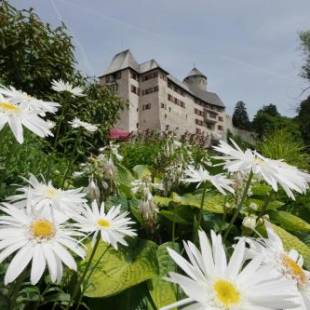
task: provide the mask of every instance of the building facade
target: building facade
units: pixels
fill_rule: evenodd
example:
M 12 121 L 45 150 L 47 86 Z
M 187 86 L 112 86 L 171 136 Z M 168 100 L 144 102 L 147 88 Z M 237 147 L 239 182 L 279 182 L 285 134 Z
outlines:
M 114 127 L 130 132 L 150 130 L 163 131 L 172 131 L 179 135 L 187 133 L 196 133 L 208 137 L 208 141 L 217 140 L 225 137 L 226 128 L 226 121 L 225 106 L 217 94 L 213 92 L 209 92 L 207 88 L 207 77 L 196 68 L 193 68 L 189 74 L 181 82 L 164 69 L 153 59 L 138 65 L 130 50 L 126 50 L 114 56 L 107 70 L 99 79 L 101 85 L 105 85 L 111 88 L 122 98 L 128 102 L 128 107 L 121 112 L 120 119 Z

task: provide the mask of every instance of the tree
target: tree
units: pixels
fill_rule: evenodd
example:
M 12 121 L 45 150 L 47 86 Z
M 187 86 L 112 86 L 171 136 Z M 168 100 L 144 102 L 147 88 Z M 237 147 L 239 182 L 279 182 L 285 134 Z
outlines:
M 274 117 L 281 116 L 277 109 L 276 105 L 272 104 L 267 105 L 263 106 L 262 111 L 262 112 Z
M 252 125 L 253 129 L 257 134 L 259 138 L 262 138 L 276 130 L 285 129 L 289 130 L 293 136 L 300 138 L 300 133 L 299 129 L 298 124 L 295 119 L 283 116 L 278 112 L 276 105 L 272 104 L 263 106 L 260 110 L 259 109 L 253 119 Z
M 310 149 L 310 95 L 306 100 L 302 101 L 299 107 L 298 112 L 297 120 L 298 120 L 302 136 L 304 140 L 304 142 L 308 149 L 309 147 Z
M 300 33 L 301 46 L 303 51 L 305 55 L 305 63 L 302 68 L 302 77 L 303 77 L 309 81 L 310 81 L 310 31 L 305 31 Z
M 246 130 L 250 130 L 251 125 L 250 122 L 246 107 L 245 103 L 242 101 L 238 101 L 236 104 L 232 118 L 232 122 L 235 127 Z
M 107 131 L 115 122 L 121 109 L 124 105 L 123 101 L 106 88 L 101 87 L 95 80 L 90 81 L 79 72 L 75 67 L 74 47 L 70 36 L 68 35 L 64 24 L 54 29 L 39 18 L 32 9 L 26 10 L 17 10 L 6 1 L 1 1 L 0 10 L 0 75 L 1 83 L 8 86 L 13 86 L 39 98 L 62 103 L 59 113 L 52 120 L 56 123 L 55 130 L 55 137 L 61 135 L 63 141 L 59 141 L 58 148 L 62 152 L 65 148 L 69 153 L 75 144 L 76 132 L 73 132 L 67 122 L 76 117 L 88 122 L 100 125 L 98 130 L 91 138 L 84 133 L 80 135 L 81 141 L 81 146 L 84 146 L 84 155 L 104 144 Z M 62 94 L 58 94 L 51 90 L 51 83 L 53 79 L 57 80 L 61 79 L 83 87 L 87 96 L 80 98 L 72 98 Z M 52 145 L 54 145 L 54 141 L 50 141 Z
M 52 79 L 62 79 L 67 80 L 75 74 L 74 48 L 71 41 L 71 37 L 66 33 L 66 27 L 62 25 L 56 29 L 52 29 L 49 24 L 44 23 L 35 13 L 32 9 L 20 11 L 9 5 L 7 1 L 3 1 L 0 8 L 0 74 L 2 79 L 7 83 L 34 95 L 39 95 L 50 90 L 50 84 Z

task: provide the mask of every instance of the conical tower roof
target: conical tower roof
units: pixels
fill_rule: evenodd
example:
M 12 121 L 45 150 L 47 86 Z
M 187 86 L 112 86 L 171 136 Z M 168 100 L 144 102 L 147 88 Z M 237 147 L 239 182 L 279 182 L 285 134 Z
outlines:
M 108 68 L 104 74 L 107 74 L 115 72 L 129 67 L 137 71 L 139 71 L 139 66 L 134 57 L 129 49 L 126 50 L 121 52 L 115 55 L 113 59 Z
M 185 78 L 185 79 L 190 77 L 199 76 L 206 78 L 207 78 L 205 74 L 204 74 L 199 70 L 195 67 L 194 67 Z

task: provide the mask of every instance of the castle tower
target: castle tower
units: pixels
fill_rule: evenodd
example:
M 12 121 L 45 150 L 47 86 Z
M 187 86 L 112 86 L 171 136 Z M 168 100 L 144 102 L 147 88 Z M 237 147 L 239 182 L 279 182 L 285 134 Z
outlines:
M 191 89 L 193 89 L 205 91 L 207 90 L 207 77 L 196 68 L 194 67 L 190 72 L 185 78 L 183 82 L 187 84 Z

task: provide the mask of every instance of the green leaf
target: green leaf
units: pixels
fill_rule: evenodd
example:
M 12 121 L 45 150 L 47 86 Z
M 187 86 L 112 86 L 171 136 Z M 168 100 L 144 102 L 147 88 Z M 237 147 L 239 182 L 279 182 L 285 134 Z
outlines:
M 146 176 L 151 176 L 151 172 L 149 168 L 147 167 L 149 166 L 143 165 L 136 165 L 133 169 L 134 174 L 140 179 Z
M 285 229 L 289 231 L 296 232 L 310 232 L 310 224 L 305 221 L 302 219 L 288 212 L 284 211 L 275 211 L 277 212 L 273 212 L 270 214 L 272 221 L 278 224 L 279 224 Z
M 179 215 L 176 211 L 172 210 L 162 210 L 158 213 L 165 217 L 172 222 L 185 225 L 190 225 L 193 223 L 191 223 Z
M 308 246 L 295 236 L 291 234 L 282 228 L 273 224 L 272 225 L 273 230 L 278 234 L 278 235 L 281 239 L 283 243 L 286 250 L 288 251 L 292 249 L 296 250 L 303 256 L 304 260 L 304 264 L 307 269 L 310 269 L 310 247 Z
M 255 183 L 251 188 L 251 190 L 253 194 L 253 196 L 259 196 L 264 197 L 270 192 L 271 188 L 267 184 L 261 183 Z
M 168 242 L 159 246 L 157 252 L 157 256 L 159 267 L 159 274 L 157 275 L 148 282 L 148 287 L 150 291 L 151 296 L 157 308 L 158 309 L 169 304 L 171 304 L 177 301 L 177 297 L 176 290 L 173 284 L 170 283 L 163 279 L 165 277 L 169 274 L 167 273 L 176 270 L 176 266 L 174 262 L 171 258 L 167 250 L 167 247 L 171 248 L 178 251 L 179 247 L 177 243 L 172 242 Z
M 172 198 L 160 196 L 159 195 L 155 195 L 154 197 L 153 195 L 153 200 L 155 204 L 157 204 L 161 206 L 169 206 L 170 202 L 174 201 L 173 200 Z
M 205 210 L 212 213 L 223 213 L 223 206 L 225 202 L 225 196 L 217 194 L 211 193 L 207 193 L 205 197 L 203 208 Z M 172 194 L 172 199 L 174 203 L 177 203 L 183 205 L 188 205 L 193 207 L 200 208 L 202 194 L 186 194 L 182 196 L 179 195 L 175 193 Z
M 148 295 L 148 290 L 146 282 L 140 284 L 125 290 L 119 294 L 108 297 L 100 298 L 90 298 L 86 301 L 91 310 L 115 309 L 116 310 L 120 309 L 133 310 L 143 310 L 147 309 L 148 304 L 149 300 Z
M 282 202 L 277 200 L 274 200 L 268 203 L 267 210 L 275 210 L 281 208 L 285 203 Z M 251 198 L 247 200 L 247 205 L 250 205 L 250 203 L 254 203 L 258 206 L 258 210 L 260 210 L 260 206 L 261 207 L 265 204 L 265 200 L 263 199 L 255 199 Z
M 126 289 L 150 279 L 156 275 L 158 271 L 158 266 L 156 256 L 157 245 L 153 241 L 135 239 L 128 247 L 126 247 L 116 250 L 110 247 L 107 250 L 107 244 L 102 242 L 99 246 L 94 259 L 94 265 L 105 250 L 106 252 L 91 277 L 86 290 L 85 295 L 88 297 L 101 297 L 108 296 L 119 293 Z M 88 258 L 92 249 L 89 245 L 88 250 Z

